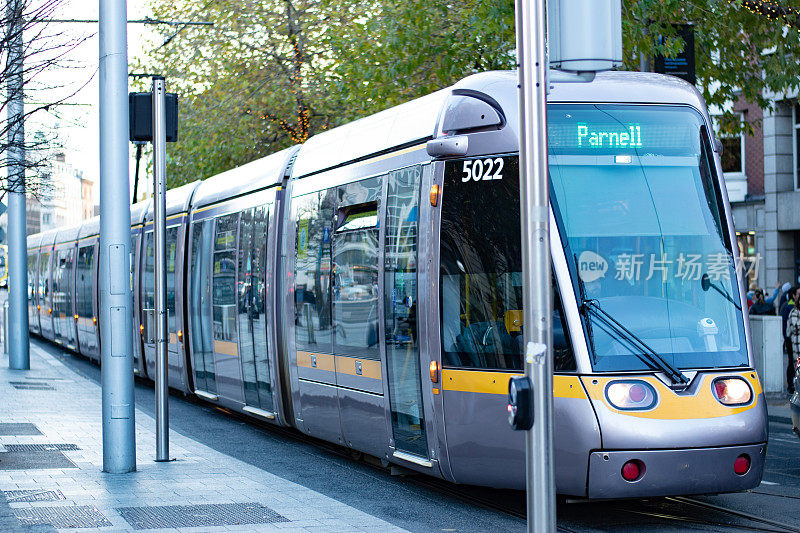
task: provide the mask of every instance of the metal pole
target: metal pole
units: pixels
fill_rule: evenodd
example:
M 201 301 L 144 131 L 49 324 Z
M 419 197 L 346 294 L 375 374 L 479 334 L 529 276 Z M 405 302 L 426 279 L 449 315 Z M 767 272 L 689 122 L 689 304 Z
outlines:
M 28 282 L 27 263 L 25 172 L 23 65 L 24 58 L 23 43 L 24 12 L 25 2 L 21 0 L 13 0 L 7 3 L 7 13 L 10 24 L 9 33 L 8 67 L 9 73 L 7 85 L 8 111 L 8 158 L 7 162 L 9 191 L 8 208 L 8 297 L 10 314 L 9 319 L 9 368 L 19 370 L 30 370 L 30 364 L 27 298 L 27 286 Z
M 168 380 L 167 351 L 168 345 L 166 282 L 167 278 L 166 255 L 166 132 L 165 82 L 162 76 L 153 77 L 152 96 L 153 158 L 154 180 L 154 227 L 155 249 L 155 285 L 156 341 L 156 377 L 155 381 L 156 401 L 156 461 L 169 461 Z
M 552 434 L 552 321 L 551 266 L 549 246 L 549 204 L 546 119 L 547 70 L 545 20 L 545 0 L 516 0 L 516 30 L 520 93 L 520 170 L 523 289 L 525 352 L 525 372 L 533 387 L 533 428 L 526 433 L 526 471 L 528 532 L 555 532 L 555 503 L 554 460 Z
M 99 0 L 99 47 L 100 201 L 99 302 L 101 341 L 102 426 L 103 440 L 103 470 L 111 474 L 136 471 L 133 360 L 133 309 L 130 276 L 130 221 L 128 152 L 129 122 L 127 75 L 126 0 Z

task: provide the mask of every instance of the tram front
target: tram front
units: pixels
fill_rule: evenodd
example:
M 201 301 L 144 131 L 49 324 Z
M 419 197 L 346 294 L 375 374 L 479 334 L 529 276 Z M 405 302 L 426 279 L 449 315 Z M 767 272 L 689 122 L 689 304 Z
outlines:
M 758 486 L 763 471 L 767 439 L 765 402 L 749 348 L 749 333 L 734 253 L 734 234 L 709 119 L 697 90 L 674 78 L 630 73 L 605 73 L 589 84 L 556 84 L 548 102 L 548 134 L 551 189 L 551 243 L 554 279 L 554 437 L 557 492 L 596 499 L 737 491 Z M 522 291 L 517 154 L 506 148 L 516 141 L 507 131 L 517 123 L 514 75 L 485 74 L 460 82 L 458 97 L 479 98 L 506 115 L 495 127 L 455 132 L 469 139 L 467 156 L 441 162 L 436 173 L 442 185 L 439 260 L 439 334 L 446 453 L 445 476 L 457 482 L 524 488 L 523 434 L 510 431 L 503 416 L 508 378 L 522 371 Z M 451 105 L 467 109 L 462 100 Z
M 552 204 L 579 317 L 590 373 L 580 377 L 600 423 L 602 447 L 589 455 L 589 498 L 719 492 L 748 489 L 760 483 L 766 448 L 765 402 L 749 353 L 733 236 L 706 118 L 690 105 L 561 104 L 549 106 L 548 118 Z

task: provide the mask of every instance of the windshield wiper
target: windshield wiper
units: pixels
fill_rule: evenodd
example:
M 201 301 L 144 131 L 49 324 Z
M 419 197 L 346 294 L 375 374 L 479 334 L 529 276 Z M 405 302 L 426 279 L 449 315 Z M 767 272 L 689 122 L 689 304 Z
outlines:
M 586 316 L 591 313 L 600 323 L 602 329 L 619 340 L 627 342 L 627 348 L 636 356 L 652 368 L 663 370 L 674 384 L 688 385 L 689 380 L 680 370 L 669 363 L 660 356 L 640 338 L 629 330 L 613 317 L 601 308 L 597 300 L 587 298 L 584 283 L 578 275 L 577 279 L 581 302 L 580 312 Z M 586 320 L 587 334 L 594 355 L 596 356 L 591 320 Z
M 602 324 L 602 329 L 616 337 L 627 342 L 629 350 L 647 364 L 663 371 L 674 384 L 687 385 L 690 381 L 680 370 L 669 363 L 664 359 L 640 338 L 629 330 L 612 316 L 601 308 L 596 299 L 584 299 L 580 310 L 586 315 L 591 314 Z
M 704 273 L 701 278 L 701 286 L 703 290 L 707 292 L 711 287 L 727 300 L 734 305 L 737 309 L 741 311 L 742 307 L 731 297 L 729 293 L 722 288 L 712 282 L 708 273 Z

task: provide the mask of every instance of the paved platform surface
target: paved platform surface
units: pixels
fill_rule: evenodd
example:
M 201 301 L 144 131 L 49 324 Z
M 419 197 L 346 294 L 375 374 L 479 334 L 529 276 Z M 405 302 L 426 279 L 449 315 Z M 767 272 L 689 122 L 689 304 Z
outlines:
M 101 390 L 96 383 L 73 372 L 37 343 L 31 343 L 31 371 L 9 371 L 7 355 L 0 356 L 0 510 L 0 531 L 49 531 L 81 527 L 81 531 L 271 531 L 366 532 L 404 531 L 391 524 L 320 493 L 214 450 L 174 431 L 170 434 L 170 455 L 177 460 L 169 463 L 154 463 L 155 438 L 153 418 L 140 410 L 136 410 L 137 473 L 114 475 L 102 473 Z

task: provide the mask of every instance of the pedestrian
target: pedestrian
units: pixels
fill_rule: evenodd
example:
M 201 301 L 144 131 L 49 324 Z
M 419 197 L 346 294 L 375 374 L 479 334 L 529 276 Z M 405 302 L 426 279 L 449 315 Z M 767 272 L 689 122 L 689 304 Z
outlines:
M 766 301 L 763 290 L 759 288 L 755 292 L 755 300 L 749 311 L 750 315 L 774 315 L 775 311 L 774 306 Z
M 789 317 L 792 310 L 796 307 L 796 303 L 800 297 L 800 286 L 794 286 L 787 292 L 788 296 L 788 300 L 783 306 L 781 310 L 782 324 L 782 330 L 784 337 L 784 352 L 787 354 L 788 360 L 786 372 L 787 378 L 788 388 L 790 392 L 794 389 L 793 379 L 795 374 L 794 363 L 796 357 L 800 357 L 800 353 L 794 350 L 788 327 Z
M 791 395 L 794 391 L 795 361 L 795 357 L 800 356 L 800 305 L 797 305 L 797 300 L 789 315 L 787 326 L 787 332 L 791 340 L 792 355 L 790 355 L 787 370 L 788 390 Z

